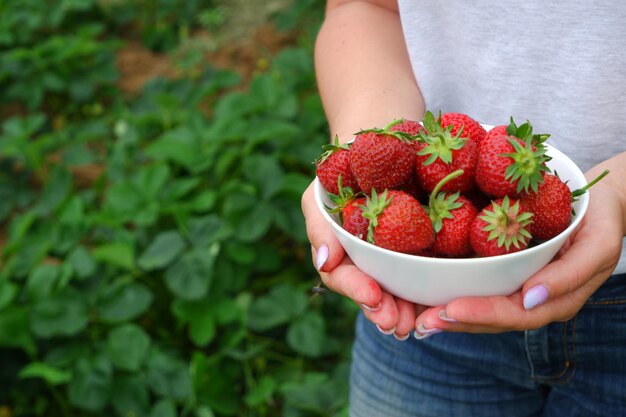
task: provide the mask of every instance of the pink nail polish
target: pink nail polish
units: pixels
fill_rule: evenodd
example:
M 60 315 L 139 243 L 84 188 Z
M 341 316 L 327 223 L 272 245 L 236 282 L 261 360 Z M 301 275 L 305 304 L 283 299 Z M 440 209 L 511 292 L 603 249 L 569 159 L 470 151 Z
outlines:
M 362 307 L 367 310 L 371 312 L 375 312 L 380 310 L 382 306 L 383 305 L 379 302 L 375 307 L 371 307 L 363 303 L 361 306 Z
M 458 321 L 455 319 L 451 318 L 447 316 L 445 309 L 443 309 L 438 312 L 438 316 L 441 320 L 452 323 L 456 323 Z
M 546 302 L 548 298 L 548 292 L 547 288 L 542 285 L 536 285 L 528 290 L 524 296 L 523 303 L 525 309 L 528 310 L 532 309 Z
M 381 328 L 377 323 L 376 325 L 377 329 L 382 333 L 386 335 L 390 335 L 394 333 L 395 331 L 395 325 L 393 328 L 389 329 L 386 330 Z
M 318 271 L 321 270 L 321 269 L 328 259 L 329 255 L 329 250 L 328 246 L 324 245 L 322 245 L 318 248 L 317 252 L 316 267 Z

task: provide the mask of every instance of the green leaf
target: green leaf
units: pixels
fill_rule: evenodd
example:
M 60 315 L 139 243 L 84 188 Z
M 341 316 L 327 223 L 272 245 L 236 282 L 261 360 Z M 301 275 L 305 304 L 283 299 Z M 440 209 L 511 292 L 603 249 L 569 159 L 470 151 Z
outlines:
M 170 230 L 159 234 L 153 240 L 138 259 L 138 265 L 143 269 L 147 271 L 165 267 L 174 261 L 178 257 L 185 247 L 185 242 L 177 231 Z
M 153 407 L 150 412 L 149 417 L 177 417 L 177 414 L 175 404 L 170 400 L 159 400 Z
M 191 394 L 192 390 L 191 377 L 188 368 L 185 363 L 170 355 L 154 349 L 148 359 L 146 377 L 148 383 L 150 387 L 157 395 L 174 400 L 182 400 L 188 398 Z
M 308 374 L 303 382 L 292 382 L 285 384 L 280 388 L 287 404 L 297 409 L 320 415 L 332 415 L 332 410 L 338 410 L 346 400 L 347 396 L 347 392 L 346 385 L 340 381 L 336 380 L 331 380 L 327 374 Z
M 93 274 L 96 270 L 97 266 L 88 250 L 83 246 L 78 246 L 67 256 L 67 261 L 70 264 L 76 275 L 79 279 L 83 279 L 87 278 Z
M 31 328 L 36 335 L 43 338 L 48 338 L 54 336 L 71 336 L 76 334 L 85 328 L 88 322 L 88 308 L 84 297 L 80 293 L 72 289 L 68 288 L 48 298 L 41 300 L 35 304 L 31 316 Z
M 191 243 L 195 246 L 200 246 L 207 247 L 217 242 L 228 239 L 233 233 L 232 228 L 225 223 L 219 216 L 211 214 L 203 217 L 195 217 L 190 219 L 187 226 L 188 232 L 188 237 Z
M 37 212 L 43 214 L 48 214 L 56 210 L 67 196 L 70 190 L 72 182 L 71 174 L 65 169 L 57 166 L 52 171 L 48 182 L 43 192 L 36 208 Z
M 30 273 L 27 279 L 26 286 L 26 291 L 31 301 L 38 301 L 44 299 L 49 296 L 55 286 L 58 282 L 59 274 L 59 267 L 51 264 L 43 264 L 34 268 Z
M 266 234 L 268 230 L 269 230 L 275 215 L 279 215 L 281 214 L 276 214 L 274 209 L 270 204 L 263 202 L 259 202 L 252 211 L 239 220 L 237 227 L 236 234 L 238 240 L 246 242 L 256 241 Z
M 147 333 L 140 327 L 134 324 L 125 324 L 114 329 L 110 332 L 107 341 L 107 350 L 109 357 L 114 365 L 118 368 L 130 371 L 137 371 L 140 367 L 145 359 L 151 344 L 151 340 Z
M 181 298 L 190 300 L 197 299 L 204 297 L 209 290 L 213 278 L 214 266 L 215 260 L 219 252 L 219 245 L 215 244 L 209 248 L 194 248 L 188 251 L 165 271 L 165 281 L 169 289 L 177 296 Z
M 199 194 L 193 199 L 191 203 L 193 211 L 198 213 L 207 211 L 212 209 L 216 203 L 217 197 L 217 192 L 210 190 L 206 190 Z
M 98 246 L 92 250 L 92 256 L 97 260 L 128 270 L 132 270 L 134 267 L 134 250 L 131 245 L 124 243 L 112 243 Z
M 253 154 L 243 160 L 243 168 L 246 178 L 255 185 L 260 191 L 261 199 L 267 200 L 274 196 L 282 187 L 283 175 L 283 171 L 276 159 L 268 156 Z
M 172 305 L 172 313 L 183 323 L 188 323 L 188 330 L 190 338 L 197 346 L 204 347 L 208 345 L 214 338 L 216 334 L 216 324 L 215 309 L 213 305 L 205 300 L 189 302 L 178 298 Z
M 299 353 L 309 357 L 319 357 L 324 353 L 327 345 L 327 336 L 325 328 L 325 323 L 323 318 L 318 312 L 310 312 L 291 324 L 288 329 L 287 334 L 287 343 L 292 349 Z
M 278 384 L 275 378 L 265 375 L 259 380 L 257 385 L 252 388 L 246 395 L 244 398 L 245 403 L 250 407 L 255 407 L 263 404 L 268 402 L 271 398 L 278 385 Z
M 103 289 L 104 291 L 97 301 L 97 311 L 101 319 L 108 322 L 121 322 L 134 319 L 148 310 L 153 300 L 153 296 L 150 290 L 142 284 L 138 283 L 128 283 L 123 281 L 119 281 Z
M 30 329 L 29 322 L 29 313 L 27 309 L 22 307 L 13 305 L 3 310 L 0 314 L 0 346 L 17 347 L 22 348 L 27 352 L 31 354 L 35 354 L 36 348 Z
M 66 371 L 42 362 L 32 362 L 20 370 L 18 375 L 20 379 L 33 378 L 41 378 L 51 385 L 57 385 L 64 384 L 70 381 L 71 377 L 71 372 Z
M 110 362 L 104 357 L 100 355 L 93 357 L 80 359 L 73 371 L 71 380 L 68 387 L 69 399 L 73 406 L 90 411 L 99 411 L 106 405 L 111 389 L 113 371 Z
M 171 174 L 169 167 L 165 164 L 161 163 L 159 164 L 155 164 L 141 169 L 137 174 L 135 181 L 138 189 L 141 190 L 142 195 L 148 200 L 156 198 L 163 188 L 168 180 Z
M 0 311 L 11 303 L 15 297 L 18 291 L 18 286 L 5 279 L 0 278 Z
M 145 381 L 140 377 L 136 375 L 116 375 L 112 388 L 110 401 L 113 407 L 120 417 L 139 416 L 144 416 L 147 414 L 149 405 L 149 393 Z
M 288 284 L 282 284 L 273 288 L 268 295 L 260 297 L 254 300 L 248 312 L 248 321 L 250 328 L 256 331 L 265 331 L 287 323 L 292 320 L 303 314 L 307 307 L 308 299 L 305 294 Z

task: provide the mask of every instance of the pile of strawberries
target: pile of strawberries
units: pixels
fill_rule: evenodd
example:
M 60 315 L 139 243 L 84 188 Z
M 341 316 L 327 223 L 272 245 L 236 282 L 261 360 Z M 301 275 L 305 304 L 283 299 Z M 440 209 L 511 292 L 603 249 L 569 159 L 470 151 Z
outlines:
M 326 209 L 338 214 L 342 227 L 350 233 L 370 243 L 393 251 L 424 256 L 455 258 L 495 256 L 519 251 L 539 242 L 553 238 L 567 228 L 571 220 L 572 202 L 590 186 L 571 192 L 568 186 L 548 168 L 545 142 L 550 135 L 533 133 L 530 121 L 518 126 L 512 121 L 487 131 L 468 115 L 455 113 L 434 114 L 428 111 L 421 123 L 409 120 L 395 120 L 383 129 L 374 128 L 358 132 L 353 142 L 341 145 L 336 137 L 334 144 L 324 146 L 324 152 L 316 162 L 318 179 L 329 193 L 334 206 Z

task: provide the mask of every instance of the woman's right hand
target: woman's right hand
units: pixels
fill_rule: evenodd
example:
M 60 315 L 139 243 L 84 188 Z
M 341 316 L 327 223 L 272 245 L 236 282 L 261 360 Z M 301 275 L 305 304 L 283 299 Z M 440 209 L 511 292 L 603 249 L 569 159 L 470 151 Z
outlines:
M 305 191 L 302 198 L 302 208 L 306 223 L 307 234 L 312 246 L 312 253 L 313 263 L 316 267 L 324 284 L 331 290 L 351 299 L 360 306 L 366 318 L 377 325 L 379 330 L 386 334 L 393 334 L 398 340 L 405 340 L 415 328 L 415 319 L 426 308 L 395 297 L 380 288 L 375 280 L 357 268 L 345 252 L 327 221 L 320 212 L 314 198 L 313 182 Z

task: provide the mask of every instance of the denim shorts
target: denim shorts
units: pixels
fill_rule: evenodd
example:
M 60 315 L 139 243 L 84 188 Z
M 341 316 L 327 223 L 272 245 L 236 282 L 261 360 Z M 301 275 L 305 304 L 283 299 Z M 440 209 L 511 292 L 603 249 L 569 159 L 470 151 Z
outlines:
M 494 334 L 473 334 L 443 332 L 422 340 L 411 338 L 403 342 L 382 334 L 362 315 L 358 317 L 350 381 L 350 417 L 401 417 L 434 416 L 438 417 L 529 416 L 559 417 L 626 416 L 626 273 L 612 277 L 592 296 L 577 315 L 567 322 L 557 322 L 535 330 Z

